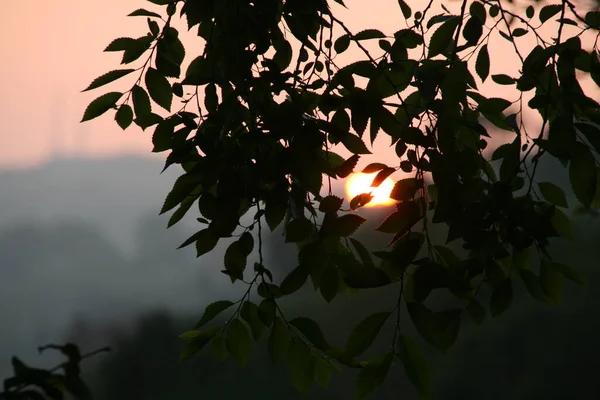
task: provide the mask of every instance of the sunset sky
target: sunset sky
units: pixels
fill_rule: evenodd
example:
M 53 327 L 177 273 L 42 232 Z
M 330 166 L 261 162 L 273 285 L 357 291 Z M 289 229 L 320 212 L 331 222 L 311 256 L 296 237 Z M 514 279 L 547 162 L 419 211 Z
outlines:
M 150 130 L 144 133 L 135 125 L 124 132 L 114 123 L 111 112 L 98 119 L 84 124 L 79 123 L 82 113 L 89 102 L 103 93 L 102 89 L 84 93 L 80 93 L 94 78 L 113 69 L 119 68 L 120 54 L 102 51 L 112 39 L 123 36 L 138 37 L 147 31 L 145 18 L 125 17 L 130 12 L 141 7 L 158 11 L 162 8 L 142 0 L 107 0 L 100 2 L 76 0 L 58 0 L 51 2 L 36 0 L 21 0 L 17 2 L 4 2 L 0 7 L 0 21 L 4 34 L 0 36 L 0 93 L 0 168 L 33 166 L 56 156 L 98 156 L 123 153 L 150 154 Z M 338 16 L 355 32 L 366 27 L 375 27 L 389 34 L 405 26 L 396 0 L 346 0 L 349 10 L 336 7 Z M 500 73 L 515 65 L 505 41 L 496 39 L 493 57 L 500 57 L 503 62 L 495 65 L 492 59 L 492 73 Z M 393 155 L 393 149 L 388 148 L 388 143 L 383 142 L 376 145 L 379 159 Z M 357 50 L 352 48 L 340 58 L 345 63 L 360 55 Z M 115 90 L 126 89 L 130 84 L 126 77 L 123 82 L 108 87 Z M 184 44 L 188 45 L 185 38 L 195 39 L 193 33 L 184 35 Z M 507 94 L 494 85 L 495 95 Z M 451 9 L 460 4 L 455 1 L 446 3 Z M 187 30 L 178 24 L 181 32 Z

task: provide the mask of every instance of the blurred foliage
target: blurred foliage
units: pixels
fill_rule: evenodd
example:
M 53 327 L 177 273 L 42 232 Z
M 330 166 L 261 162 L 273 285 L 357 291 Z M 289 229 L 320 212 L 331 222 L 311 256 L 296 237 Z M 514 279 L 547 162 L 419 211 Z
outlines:
M 116 109 L 115 120 L 124 130 L 133 123 L 144 129 L 153 127 L 154 152 L 168 151 L 165 169 L 177 163 L 184 171 L 165 200 L 161 213 L 173 211 L 168 226 L 176 224 L 196 204 L 200 229 L 180 246 L 195 245 L 198 256 L 212 252 L 220 241 L 228 241 L 222 272 L 234 282 L 243 280 L 248 288 L 239 301 L 220 300 L 207 306 L 195 329 L 180 335 L 189 341 L 181 356 L 187 359 L 209 344 L 220 359 L 229 355 L 242 366 L 249 362 L 251 343 L 266 337 L 267 352 L 273 362 L 287 358 L 290 383 L 303 394 L 315 383 L 325 389 L 340 364 L 358 370 L 355 389 L 358 399 L 374 393 L 383 383 L 391 366 L 399 362 L 422 397 L 434 390 L 426 354 L 414 340 L 417 335 L 444 354 L 455 344 L 465 317 L 480 324 L 489 312 L 494 319 L 512 306 L 521 287 L 540 302 L 560 303 L 564 280 L 583 282 L 574 268 L 554 259 L 548 249 L 551 238 L 572 236 L 564 187 L 536 179 L 540 159 L 558 159 L 568 171 L 570 187 L 582 208 L 595 211 L 600 205 L 598 154 L 600 150 L 600 105 L 582 89 L 582 78 L 600 86 L 600 63 L 595 41 L 582 39 L 596 36 L 600 25 L 600 11 L 581 12 L 571 1 L 514 9 L 496 1 L 461 1 L 452 12 L 444 2 L 432 2 L 415 11 L 403 0 L 397 2 L 404 19 L 402 28 L 391 35 L 372 28 L 353 33 L 336 15 L 326 0 L 148 0 L 165 7 L 163 15 L 140 8 L 129 15 L 147 18 L 149 33 L 138 38 L 117 38 L 105 50 L 123 53 L 122 65 L 145 57 L 141 68 L 114 70 L 94 80 L 86 90 L 95 89 L 135 73 L 137 77 L 130 91 L 111 91 L 93 100 L 85 111 L 82 122 Z M 364 169 L 376 173 L 372 187 L 401 170 L 411 177 L 398 180 L 391 194 L 397 207 L 375 230 L 391 235 L 388 247 L 373 252 L 353 235 L 367 220 L 357 211 L 371 199 L 368 193 L 346 202 L 332 194 L 331 180 L 347 177 L 380 134 L 390 139 L 399 158 L 394 164 L 372 163 Z M 302 316 L 292 317 L 282 308 L 283 300 L 310 282 L 328 303 L 343 293 L 352 295 L 365 290 L 394 291 L 397 299 L 384 309 L 372 310 L 350 330 L 345 345 L 334 345 L 315 320 Z M 298 265 L 281 280 L 263 260 L 263 235 L 283 225 L 286 241 L 298 245 Z M 516 76 L 491 73 L 494 63 L 502 63 L 491 37 L 509 43 L 521 65 Z M 188 53 L 171 21 L 184 18 L 189 29 L 196 29 L 205 46 L 199 53 Z M 517 99 L 486 97 L 482 84 L 513 87 Z M 392 330 L 387 345 L 374 355 L 363 355 L 385 330 Z M 353 45 L 363 57 L 341 67 L 335 59 Z M 524 123 L 525 111 L 535 111 L 540 119 L 535 132 Z M 438 292 L 451 293 L 455 300 L 441 304 L 431 300 Z M 525 37 L 537 44 L 527 53 L 521 39 Z M 484 151 L 493 140 L 505 142 L 490 153 Z M 343 146 L 351 155 L 347 160 L 333 151 Z M 247 214 L 253 217 L 246 227 L 240 219 Z M 184 73 L 181 66 L 186 57 L 192 60 Z M 443 11 L 431 16 L 434 5 Z M 175 100 L 183 106 L 172 112 Z M 250 301 L 255 291 L 261 300 Z
M 4 380 L 3 389 L 0 393 L 0 399 L 11 400 L 61 400 L 65 398 L 65 392 L 77 400 L 92 400 L 92 395 L 87 385 L 80 376 L 80 362 L 84 359 L 109 350 L 107 347 L 82 355 L 78 347 L 70 342 L 64 345 L 51 344 L 39 347 L 37 351 L 41 353 L 49 349 L 60 351 L 67 360 L 56 367 L 49 369 L 42 369 L 28 366 L 16 356 L 11 359 L 14 375 Z

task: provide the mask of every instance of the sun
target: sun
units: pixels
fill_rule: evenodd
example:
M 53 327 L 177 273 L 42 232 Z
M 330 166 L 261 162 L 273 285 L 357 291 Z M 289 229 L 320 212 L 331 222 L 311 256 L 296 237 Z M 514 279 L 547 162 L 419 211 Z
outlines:
M 356 196 L 363 193 L 372 193 L 373 199 L 364 207 L 373 207 L 390 205 L 395 203 L 395 201 L 389 197 L 395 183 L 391 178 L 387 178 L 379 187 L 375 188 L 370 186 L 377 173 L 366 174 L 362 173 L 354 173 L 346 180 L 346 191 L 347 195 L 350 200 Z

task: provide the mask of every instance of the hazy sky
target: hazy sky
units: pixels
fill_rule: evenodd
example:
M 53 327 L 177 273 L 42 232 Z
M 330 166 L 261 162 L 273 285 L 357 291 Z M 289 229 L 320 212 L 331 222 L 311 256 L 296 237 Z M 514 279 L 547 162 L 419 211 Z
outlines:
M 109 114 L 86 124 L 78 124 L 84 109 L 91 100 L 104 93 L 102 90 L 80 93 L 94 78 L 112 69 L 119 68 L 120 53 L 102 53 L 105 46 L 116 37 L 123 36 L 137 37 L 146 33 L 145 18 L 124 17 L 130 12 L 141 7 L 158 10 L 162 9 L 144 0 L 106 0 L 99 2 L 76 0 L 58 0 L 50 2 L 38 0 L 21 0 L 0 2 L 0 21 L 4 34 L 0 36 L 0 94 L 0 167 L 35 165 L 54 155 L 101 155 L 129 152 L 149 154 L 151 130 L 144 133 L 135 126 L 122 133 Z M 366 27 L 376 27 L 390 34 L 403 27 L 404 22 L 395 0 L 345 0 L 349 10 L 339 9 L 335 12 L 355 32 Z M 500 55 L 503 62 L 492 66 L 492 73 L 501 73 L 515 65 L 506 42 L 498 37 L 491 43 L 495 46 L 493 57 Z M 357 56 L 356 49 L 352 49 L 341 57 L 342 64 Z M 108 87 L 116 90 L 123 89 L 129 85 L 129 81 L 119 84 Z M 451 1 L 446 3 L 451 9 L 460 3 Z M 393 150 L 387 149 L 384 154 L 393 154 Z M 383 142 L 380 148 L 388 147 Z M 431 16 L 438 11 L 432 9 Z

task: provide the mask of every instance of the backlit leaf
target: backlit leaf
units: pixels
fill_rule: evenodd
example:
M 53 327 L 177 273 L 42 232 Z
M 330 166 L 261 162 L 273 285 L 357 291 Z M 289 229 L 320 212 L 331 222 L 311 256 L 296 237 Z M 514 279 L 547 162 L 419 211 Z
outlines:
M 284 279 L 281 284 L 280 287 L 282 294 L 287 295 L 295 292 L 301 288 L 306 282 L 308 277 L 308 269 L 304 265 L 300 265 L 292 270 Z
M 431 392 L 433 388 L 433 380 L 428 361 L 419 346 L 406 335 L 400 335 L 398 339 L 398 354 L 404 366 L 406 372 L 409 378 L 418 391 L 423 396 L 428 396 Z
M 290 321 L 290 325 L 295 327 L 317 348 L 324 351 L 329 347 L 325 338 L 318 324 L 314 320 L 307 318 L 303 317 L 299 317 Z
M 335 233 L 343 237 L 349 236 L 357 230 L 366 220 L 365 218 L 359 215 L 355 214 L 347 214 L 337 218 L 332 224 L 332 228 Z
M 121 70 L 114 70 L 107 73 L 97 78 L 85 89 L 82 91 L 88 91 L 97 88 L 114 81 L 129 74 L 135 70 L 133 69 L 125 69 Z
M 554 4 L 550 4 L 552 5 L 547 5 L 542 8 L 539 13 L 539 18 L 542 23 L 546 22 L 549 19 L 560 12 L 562 9 L 562 5 Z
M 354 35 L 353 38 L 355 40 L 360 40 L 379 39 L 387 37 L 384 33 L 376 29 L 367 29 L 362 31 L 361 31 Z
M 549 182 L 539 182 L 538 185 L 540 192 L 546 201 L 556 206 L 561 207 L 568 207 L 567 200 L 563 190 L 558 186 L 553 183 Z
M 138 85 L 135 85 L 132 90 L 132 97 L 134 109 L 135 113 L 137 117 L 144 117 L 150 115 L 152 110 L 151 106 L 150 99 L 147 93 L 143 88 Z
M 229 352 L 238 364 L 245 366 L 250 358 L 251 346 L 251 338 L 247 328 L 241 320 L 236 318 L 230 321 L 227 327 L 226 336 L 226 340 L 227 348 Z
M 484 44 L 481 48 L 478 54 L 476 61 L 475 68 L 478 76 L 484 81 L 485 81 L 489 74 L 490 68 L 490 60 L 489 53 L 487 48 L 487 44 Z
M 146 73 L 145 78 L 145 83 L 151 98 L 159 105 L 168 111 L 170 111 L 173 95 L 171 86 L 165 76 L 155 69 L 149 68 Z
M 100 116 L 115 106 L 116 102 L 122 97 L 122 93 L 118 92 L 109 92 L 97 98 L 90 103 L 86 109 L 83 116 L 81 122 L 91 120 Z
M 138 16 L 155 17 L 159 18 L 161 17 L 160 14 L 143 9 L 138 9 L 127 15 L 130 16 Z
M 307 239 L 314 229 L 313 225 L 308 219 L 304 218 L 298 218 L 291 221 L 286 227 L 286 242 L 298 242 Z
M 597 171 L 594 157 L 586 145 L 578 144 L 569 164 L 569 180 L 574 193 L 578 200 L 586 207 L 590 207 L 593 201 L 596 192 L 597 178 Z
M 452 17 L 446 21 L 434 32 L 432 36 L 429 44 L 429 48 L 428 57 L 432 58 L 439 54 L 443 53 L 447 47 L 453 39 L 454 33 L 459 23 L 460 19 L 457 17 Z
M 270 336 L 268 342 L 268 349 L 269 355 L 273 363 L 277 362 L 287 354 L 292 337 L 285 322 L 280 318 L 276 317 L 274 321 Z
M 126 104 L 122 104 L 119 108 L 115 116 L 115 119 L 118 125 L 124 130 L 130 126 L 132 122 L 134 117 L 132 108 Z
M 198 329 L 202 327 L 207 323 L 214 319 L 218 315 L 233 305 L 234 303 L 230 301 L 225 300 L 221 300 L 212 303 L 207 306 L 200 320 L 195 324 L 195 329 Z
M 504 312 L 508 309 L 512 302 L 513 296 L 513 292 L 512 283 L 510 278 L 506 278 L 503 284 L 498 287 L 494 289 L 490 299 L 490 308 L 493 319 Z
M 345 355 L 352 357 L 357 356 L 365 352 L 371 345 L 379 334 L 380 331 L 390 315 L 390 312 L 378 312 L 380 313 L 375 313 L 362 320 L 352 331 L 349 336 L 345 346 Z

